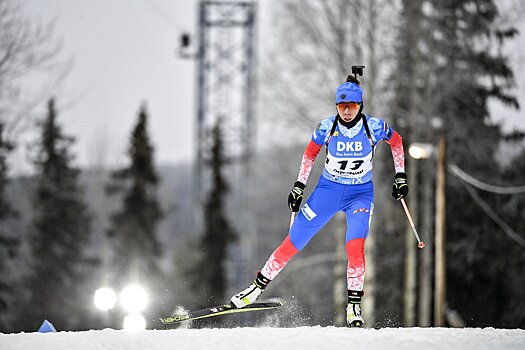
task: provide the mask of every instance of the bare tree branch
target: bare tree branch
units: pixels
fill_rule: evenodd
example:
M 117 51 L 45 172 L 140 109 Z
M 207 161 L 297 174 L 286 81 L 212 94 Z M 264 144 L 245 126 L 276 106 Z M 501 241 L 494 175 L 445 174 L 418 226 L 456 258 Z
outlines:
M 49 88 L 56 85 L 47 86 L 43 83 L 31 80 L 32 74 L 42 74 L 52 79 L 50 84 L 56 84 L 67 75 L 71 66 L 71 61 L 58 63 L 57 59 L 62 47 L 61 43 L 54 38 L 54 23 L 44 25 L 35 19 L 26 17 L 20 5 L 12 0 L 0 0 L 0 119 L 5 125 L 6 138 L 13 140 L 30 124 L 31 116 L 31 111 L 49 97 Z
M 377 77 L 390 66 L 381 64 L 388 61 L 393 33 L 392 28 L 386 28 L 397 15 L 395 7 L 386 1 L 378 0 L 374 3 L 376 11 L 369 11 L 370 4 L 351 0 L 286 0 L 276 4 L 275 29 L 276 46 L 271 54 L 272 60 L 263 63 L 262 85 L 269 88 L 263 88 L 261 92 L 265 99 L 265 112 L 274 109 L 273 118 L 281 124 L 287 122 L 295 127 L 311 129 L 327 113 L 336 113 L 333 109 L 333 91 L 335 86 L 343 82 L 352 65 L 365 64 L 368 68 L 373 63 L 374 88 L 381 89 L 377 82 Z M 379 16 L 374 22 L 369 16 Z M 384 16 L 391 20 L 383 22 Z

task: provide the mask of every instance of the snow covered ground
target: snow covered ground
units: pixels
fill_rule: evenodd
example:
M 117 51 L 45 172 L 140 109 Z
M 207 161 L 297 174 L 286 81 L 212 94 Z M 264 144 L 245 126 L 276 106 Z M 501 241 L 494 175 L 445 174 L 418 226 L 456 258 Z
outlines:
M 518 349 L 525 350 L 525 330 L 511 330 L 487 328 L 482 329 L 420 328 L 348 329 L 344 328 L 328 327 L 267 328 L 201 329 L 149 330 L 132 333 L 126 331 L 109 329 L 77 332 L 0 334 L 0 350 L 26 350 L 30 349 L 47 350 L 100 350 L 115 349 L 124 350 L 187 349 L 226 349 L 230 350 L 260 348 L 275 350 L 306 349 L 321 349 L 382 350 L 387 349 L 412 350 L 422 350 L 439 349 L 450 350 L 459 349 L 464 350 L 503 349 L 507 350 Z

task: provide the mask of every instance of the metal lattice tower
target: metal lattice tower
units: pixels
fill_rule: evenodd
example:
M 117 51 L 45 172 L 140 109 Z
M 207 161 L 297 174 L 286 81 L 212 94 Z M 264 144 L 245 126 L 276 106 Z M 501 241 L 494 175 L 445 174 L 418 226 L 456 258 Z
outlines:
M 199 45 L 197 54 L 198 68 L 197 114 L 196 119 L 196 174 L 197 178 L 196 189 L 198 196 L 202 196 L 204 188 L 204 162 L 209 152 L 210 142 L 210 131 L 219 118 L 222 123 L 225 136 L 225 152 L 227 157 L 241 163 L 248 164 L 253 151 L 254 124 L 253 119 L 253 103 L 252 94 L 253 88 L 255 1 L 201 1 L 199 12 Z
M 236 253 L 231 255 L 230 279 L 234 284 L 237 278 L 247 281 L 247 261 L 252 255 L 256 230 L 248 196 L 250 191 L 244 190 L 249 187 L 251 162 L 254 145 L 253 91 L 255 32 L 256 1 L 201 1 L 199 9 L 199 25 L 197 58 L 198 66 L 197 72 L 198 84 L 197 96 L 195 177 L 196 215 L 200 217 L 202 201 L 209 187 L 209 171 L 205 163 L 208 159 L 213 141 L 211 131 L 220 119 L 224 140 L 224 154 L 232 163 L 223 171 L 229 183 L 234 198 L 228 212 L 237 214 L 231 215 L 232 223 L 239 233 L 239 245 L 235 247 Z

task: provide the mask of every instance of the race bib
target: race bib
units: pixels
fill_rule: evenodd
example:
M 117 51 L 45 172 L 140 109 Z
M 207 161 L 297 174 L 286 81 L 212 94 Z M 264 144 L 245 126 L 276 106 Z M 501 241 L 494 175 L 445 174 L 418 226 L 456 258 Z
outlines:
M 331 175 L 339 177 L 353 179 L 362 177 L 368 173 L 372 170 L 372 151 L 364 157 L 336 157 L 332 155 L 328 152 L 326 160 L 325 168 Z

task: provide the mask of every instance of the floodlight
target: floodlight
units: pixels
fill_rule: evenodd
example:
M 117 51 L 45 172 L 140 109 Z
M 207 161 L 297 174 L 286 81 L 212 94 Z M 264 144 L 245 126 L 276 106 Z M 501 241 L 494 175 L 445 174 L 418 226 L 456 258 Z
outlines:
M 125 288 L 122 292 L 120 296 L 122 305 L 125 310 L 129 313 L 138 313 L 142 311 L 146 308 L 148 302 L 148 298 L 145 290 L 140 286 L 136 285 L 132 285 Z
M 431 157 L 435 151 L 435 147 L 433 145 L 425 143 L 414 143 L 412 144 L 411 144 L 408 151 L 411 157 L 415 159 L 426 159 Z
M 103 287 L 105 288 L 100 288 L 95 292 L 94 299 L 94 303 L 97 308 L 101 310 L 106 311 L 111 309 L 115 306 L 117 297 L 116 298 L 116 294 L 111 288 Z
M 123 322 L 123 326 L 124 330 L 131 331 L 137 331 L 144 330 L 146 327 L 146 321 L 144 317 L 142 315 L 138 314 L 130 314 L 125 317 Z

